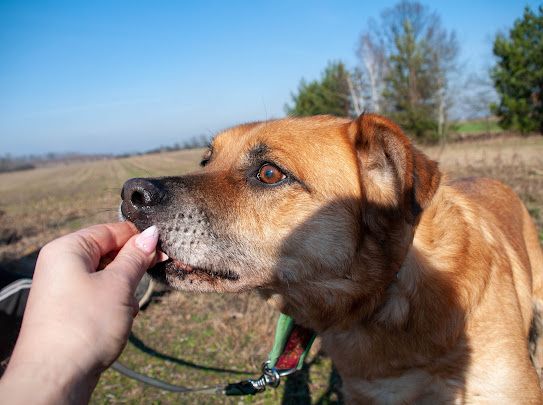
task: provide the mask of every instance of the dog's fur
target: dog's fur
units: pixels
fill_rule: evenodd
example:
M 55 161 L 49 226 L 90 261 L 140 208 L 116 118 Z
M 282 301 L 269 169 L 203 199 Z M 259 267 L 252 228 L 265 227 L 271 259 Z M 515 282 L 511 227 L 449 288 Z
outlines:
M 450 181 L 439 172 L 438 165 L 413 146 L 398 127 L 383 117 L 366 113 L 354 121 L 326 116 L 295 118 L 242 125 L 217 135 L 201 170 L 188 176 L 128 181 L 124 187 L 122 213 L 141 229 L 153 224 L 159 225 L 161 249 L 172 258 L 150 272 L 182 290 L 232 292 L 256 289 L 279 310 L 292 316 L 297 322 L 318 332 L 342 378 L 345 397 L 351 403 L 541 403 L 541 393 L 536 369 L 542 368 L 539 313 L 543 300 L 543 258 L 536 231 L 525 207 L 510 189 L 496 181 L 479 177 Z M 278 166 L 286 176 L 278 185 L 266 185 L 258 179 L 259 168 L 268 162 Z M 529 351 L 529 334 L 532 338 L 532 363 Z

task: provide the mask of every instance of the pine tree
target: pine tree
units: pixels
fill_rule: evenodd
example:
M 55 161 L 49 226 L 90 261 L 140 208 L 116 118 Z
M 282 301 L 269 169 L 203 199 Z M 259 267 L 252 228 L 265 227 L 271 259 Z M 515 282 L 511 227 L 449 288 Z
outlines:
M 493 51 L 498 60 L 496 65 L 490 72 L 500 99 L 498 104 L 493 105 L 493 112 L 500 117 L 500 125 L 504 128 L 517 130 L 523 133 L 538 131 L 543 134 L 543 6 L 539 6 L 537 14 L 527 7 L 522 18 L 516 20 L 508 35 L 498 34 L 494 42 Z
M 315 80 L 308 83 L 303 79 L 301 80 L 297 94 L 292 94 L 292 99 L 293 105 L 285 105 L 285 110 L 288 115 L 295 116 L 308 116 L 322 114 L 329 114 L 339 116 L 348 116 L 352 115 L 352 106 L 349 89 L 348 78 L 350 74 L 342 62 L 333 62 L 328 64 L 322 75 L 320 80 Z

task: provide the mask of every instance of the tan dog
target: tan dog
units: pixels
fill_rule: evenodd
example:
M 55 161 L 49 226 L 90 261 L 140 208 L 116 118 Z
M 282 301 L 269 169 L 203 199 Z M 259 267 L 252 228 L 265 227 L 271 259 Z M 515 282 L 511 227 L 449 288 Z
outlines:
M 142 229 L 155 223 L 161 231 L 161 247 L 172 259 L 149 272 L 182 290 L 233 292 L 256 289 L 279 310 L 292 316 L 297 322 L 317 331 L 341 376 L 346 400 L 352 403 L 541 403 L 541 392 L 528 347 L 531 332 L 533 357 L 537 368 L 541 367 L 538 314 L 543 296 L 543 259 L 534 225 L 521 201 L 510 189 L 496 181 L 476 178 L 449 181 L 442 177 L 437 165 L 414 147 L 397 126 L 381 116 L 366 114 L 354 121 L 325 116 L 246 124 L 218 134 L 199 171 L 188 176 L 129 180 L 123 188 L 122 214 Z

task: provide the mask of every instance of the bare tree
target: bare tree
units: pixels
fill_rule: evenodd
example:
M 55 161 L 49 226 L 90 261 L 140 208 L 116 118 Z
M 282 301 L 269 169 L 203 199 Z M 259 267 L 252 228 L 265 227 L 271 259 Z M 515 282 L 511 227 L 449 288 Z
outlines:
M 362 34 L 360 38 L 357 53 L 361 65 L 360 72 L 360 87 L 366 87 L 367 89 L 368 109 L 375 112 L 381 112 L 382 108 L 382 97 L 384 86 L 384 79 L 386 72 L 386 55 L 383 42 L 375 32 L 368 31 Z
M 451 96 L 450 90 L 451 88 L 450 84 L 458 69 L 458 61 L 459 45 L 454 31 L 448 32 L 441 26 L 441 18 L 435 13 L 429 14 L 428 27 L 426 32 L 427 50 L 431 55 L 432 69 L 432 74 L 436 81 L 435 97 L 436 101 L 437 133 L 440 140 L 445 141 L 446 128 L 449 112 L 453 104 L 454 100 Z
M 364 110 L 364 104 L 363 99 L 357 86 L 357 83 L 353 79 L 353 75 L 349 74 L 345 77 L 348 85 L 351 101 L 352 107 L 356 116 L 359 116 Z
M 362 75 L 361 83 L 366 90 L 371 108 L 379 112 L 384 112 L 394 117 L 407 130 L 419 138 L 428 140 L 443 139 L 446 133 L 449 111 L 453 102 L 450 92 L 450 82 L 457 67 L 456 63 L 459 49 L 455 34 L 444 29 L 439 16 L 417 1 L 402 0 L 394 6 L 383 11 L 378 24 L 372 20 L 368 24 L 368 29 L 360 37 L 357 51 Z
M 464 116 L 471 119 L 480 118 L 484 118 L 485 120 L 486 134 L 490 133 L 491 117 L 492 117 L 491 108 L 491 104 L 497 102 L 498 96 L 491 80 L 487 73 L 472 73 L 466 80 L 464 84 L 464 93 L 461 99 L 462 103 L 462 110 Z

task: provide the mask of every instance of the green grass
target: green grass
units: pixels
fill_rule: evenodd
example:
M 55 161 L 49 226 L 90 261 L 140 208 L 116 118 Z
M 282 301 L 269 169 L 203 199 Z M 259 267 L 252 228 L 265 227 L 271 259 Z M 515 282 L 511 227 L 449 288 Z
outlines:
M 495 133 L 502 132 L 503 130 L 494 119 L 488 122 L 485 120 L 470 120 L 456 123 L 456 132 L 463 134 L 470 134 L 491 133 Z
M 203 295 L 175 292 L 160 296 L 156 296 L 149 306 L 137 316 L 133 329 L 135 337 L 127 346 L 120 359 L 123 364 L 135 370 L 175 384 L 192 387 L 223 385 L 260 376 L 260 363 L 265 360 L 272 344 L 273 328 L 277 314 L 265 308 L 259 298 L 252 294 L 230 295 L 207 294 Z M 318 352 L 318 343 L 310 354 L 308 363 L 300 375 L 283 382 L 279 388 L 266 391 L 253 397 L 220 397 L 203 394 L 179 394 L 166 392 L 135 382 L 111 370 L 104 372 L 90 403 L 140 403 L 143 397 L 147 403 L 167 404 L 180 403 L 209 404 L 223 403 L 230 404 L 247 403 L 256 404 L 299 403 L 308 399 L 323 399 L 323 403 L 332 403 L 333 396 L 338 394 L 330 390 L 332 367 L 330 360 Z

